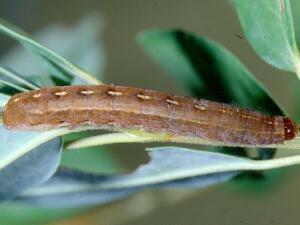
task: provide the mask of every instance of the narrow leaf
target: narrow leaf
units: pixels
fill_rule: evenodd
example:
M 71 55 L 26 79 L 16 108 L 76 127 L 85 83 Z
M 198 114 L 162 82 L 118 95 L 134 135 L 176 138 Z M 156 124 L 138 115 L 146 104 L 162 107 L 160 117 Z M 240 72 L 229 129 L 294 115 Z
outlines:
M 74 149 L 90 147 L 94 146 L 110 144 L 121 143 L 134 143 L 139 142 L 137 143 L 149 142 L 153 141 L 153 138 L 151 137 L 141 135 L 141 136 L 136 135 L 129 133 L 109 133 L 111 134 L 106 134 L 96 135 L 91 137 L 83 138 L 76 140 L 72 142 L 66 146 L 66 149 Z
M 92 84 L 98 84 L 102 83 L 92 76 L 72 64 L 62 57 L 33 40 L 29 35 L 14 26 L 3 20 L 0 20 L 0 32 L 4 33 L 18 41 L 23 45 L 34 53 L 40 56 L 44 61 L 48 63 L 48 65 L 55 69 L 61 79 L 68 80 L 69 78 L 68 76 L 80 77 L 82 79 Z
M 0 79 L 0 83 L 1 83 L 5 86 L 7 86 L 12 88 L 20 92 L 30 91 L 29 90 L 29 89 L 24 88 L 20 86 L 4 80 Z
M 28 89 L 37 89 L 41 88 L 37 85 L 27 80 L 23 77 L 10 69 L 0 66 L 0 75 L 1 75 L 5 76 L 9 78 L 17 83 L 18 83 L 24 86 Z

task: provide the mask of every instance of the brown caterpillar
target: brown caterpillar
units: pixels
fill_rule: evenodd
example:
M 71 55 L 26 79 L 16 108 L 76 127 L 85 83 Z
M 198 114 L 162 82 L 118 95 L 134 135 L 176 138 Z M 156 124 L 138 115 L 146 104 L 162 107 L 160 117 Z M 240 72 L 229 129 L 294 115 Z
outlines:
M 80 125 L 105 126 L 111 126 L 121 128 L 136 128 L 148 131 L 166 132 L 172 135 L 176 135 L 201 138 L 212 141 L 220 141 L 225 143 L 258 145 L 282 143 L 286 140 L 294 139 L 298 131 L 297 125 L 287 117 L 266 115 L 252 110 L 236 107 L 231 105 L 204 100 L 200 100 L 188 97 L 176 96 L 161 92 L 137 88 L 109 85 L 68 86 L 44 88 L 14 95 L 3 109 L 3 123 L 6 128 L 20 130 L 46 130 L 66 126 L 72 128 Z

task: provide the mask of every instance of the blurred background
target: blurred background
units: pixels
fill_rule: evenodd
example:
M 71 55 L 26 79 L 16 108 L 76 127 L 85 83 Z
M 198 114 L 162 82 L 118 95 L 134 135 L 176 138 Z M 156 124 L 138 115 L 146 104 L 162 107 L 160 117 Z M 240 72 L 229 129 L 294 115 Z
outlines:
M 95 13 L 100 13 L 101 21 L 95 29 L 100 30 L 99 45 L 101 49 L 93 59 L 95 71 L 100 71 L 96 75 L 102 78 L 105 83 L 112 83 L 121 85 L 136 86 L 180 94 L 187 94 L 182 87 L 173 80 L 157 65 L 146 55 L 136 40 L 136 35 L 145 29 L 162 28 L 178 28 L 216 40 L 236 55 L 248 68 L 268 89 L 277 100 L 293 115 L 296 120 L 300 121 L 299 106 L 296 90 L 299 86 L 299 82 L 294 75 L 277 70 L 262 61 L 251 48 L 244 36 L 235 11 L 233 1 L 207 0 L 190 0 L 186 1 L 176 0 L 131 0 L 127 1 L 97 0 L 67 0 L 63 1 L 55 0 L 1 0 L 0 5 L 0 16 L 31 34 L 35 34 L 56 23 L 65 28 L 65 34 L 55 40 L 61 44 L 53 43 L 57 52 L 63 51 L 66 46 L 71 46 L 73 35 L 68 35 L 83 18 Z M 153 190 L 139 193 L 122 200 L 94 208 L 65 213 L 50 210 L 41 212 L 37 211 L 28 211 L 24 208 L 1 205 L 0 225 L 19 224 L 55 224 L 59 225 L 76 224 L 108 224 L 112 225 L 123 224 L 206 224 L 221 224 L 225 225 L 240 224 L 298 224 L 299 215 L 298 210 L 300 199 L 298 192 L 300 188 L 300 166 L 268 172 L 265 179 L 245 179 L 241 177 L 230 182 L 202 190 Z M 156 146 L 141 144 L 120 144 L 106 147 L 101 156 L 97 153 L 98 159 L 91 163 L 96 169 L 109 173 L 121 171 L 131 171 L 141 164 L 147 162 L 148 157 L 144 150 L 145 146 Z M 9 64 L 8 52 L 17 44 L 7 37 L 0 36 L 0 55 L 5 63 Z M 77 32 L 76 43 L 84 42 L 86 37 L 84 32 Z M 296 154 L 296 151 L 279 151 L 278 155 Z M 294 0 L 292 6 L 296 17 L 298 3 Z M 68 164 L 68 154 L 64 154 L 62 163 Z M 48 32 L 38 37 L 46 41 Z M 76 63 L 69 48 L 70 61 Z M 84 166 L 88 170 L 95 170 L 88 167 Z M 25 67 L 32 67 L 28 63 Z M 41 40 L 46 46 L 51 47 L 45 43 Z M 84 160 L 93 160 L 89 158 Z

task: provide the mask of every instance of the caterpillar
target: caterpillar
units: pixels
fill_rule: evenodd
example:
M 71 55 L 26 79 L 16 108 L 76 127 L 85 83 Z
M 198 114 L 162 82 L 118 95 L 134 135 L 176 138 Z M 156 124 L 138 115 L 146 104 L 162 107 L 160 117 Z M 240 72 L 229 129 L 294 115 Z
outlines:
M 282 143 L 287 140 L 291 140 L 295 138 L 298 131 L 298 125 L 287 117 L 279 116 L 270 116 L 253 110 L 237 107 L 232 105 L 188 97 L 178 96 L 162 92 L 131 87 L 108 85 L 84 85 L 80 86 L 62 86 L 43 88 L 13 95 L 3 109 L 3 124 L 7 129 L 18 130 L 47 130 L 62 127 L 67 127 L 71 128 L 83 125 L 89 125 L 98 127 L 111 126 L 115 128 L 136 128 L 152 132 L 164 132 L 174 135 L 202 138 L 211 141 L 218 141 L 230 144 L 258 145 Z

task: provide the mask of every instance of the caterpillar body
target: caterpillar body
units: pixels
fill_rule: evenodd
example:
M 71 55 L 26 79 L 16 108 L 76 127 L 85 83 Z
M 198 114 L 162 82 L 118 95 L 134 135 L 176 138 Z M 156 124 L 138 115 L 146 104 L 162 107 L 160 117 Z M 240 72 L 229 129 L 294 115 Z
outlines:
M 172 135 L 195 137 L 232 144 L 258 145 L 282 143 L 286 140 L 295 139 L 299 127 L 291 119 L 281 116 L 270 116 L 256 111 L 216 102 L 188 97 L 178 96 L 162 92 L 138 88 L 109 85 L 89 85 L 87 86 L 62 86 L 46 88 L 17 94 L 11 97 L 3 110 L 3 123 L 6 128 L 16 130 L 47 130 L 66 126 L 71 128 L 83 125 L 102 126 L 110 126 L 120 128 L 136 128 L 152 132 L 166 132 Z

